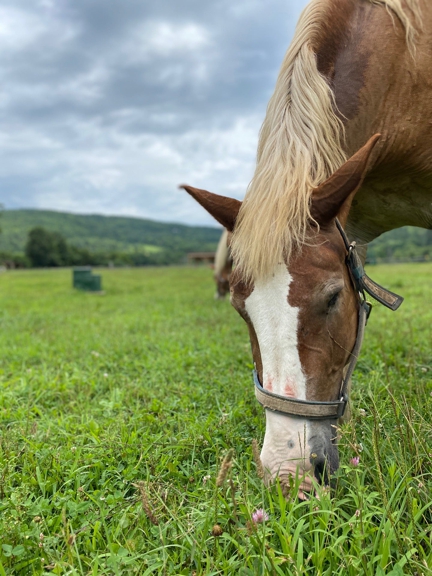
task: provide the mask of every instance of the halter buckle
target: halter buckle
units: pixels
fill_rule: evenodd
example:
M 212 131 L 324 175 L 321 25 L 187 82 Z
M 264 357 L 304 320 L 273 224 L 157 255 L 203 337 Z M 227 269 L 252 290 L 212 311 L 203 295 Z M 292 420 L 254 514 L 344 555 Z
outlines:
M 365 307 L 366 311 L 366 323 L 368 321 L 372 311 L 373 307 L 372 303 L 366 300 L 364 300 L 363 305 Z
M 341 397 L 339 407 L 338 405 L 337 418 L 340 419 L 345 414 L 347 403 L 348 405 L 348 400 L 349 398 L 347 393 L 344 393 Z
M 341 235 L 347 251 L 346 264 L 348 268 L 354 285 L 357 291 L 364 296 L 364 291 L 376 300 L 393 311 L 397 310 L 403 301 L 402 297 L 384 288 L 369 278 L 365 271 L 361 260 L 357 252 L 356 241 L 350 243 L 339 221 L 336 218 L 336 225 Z

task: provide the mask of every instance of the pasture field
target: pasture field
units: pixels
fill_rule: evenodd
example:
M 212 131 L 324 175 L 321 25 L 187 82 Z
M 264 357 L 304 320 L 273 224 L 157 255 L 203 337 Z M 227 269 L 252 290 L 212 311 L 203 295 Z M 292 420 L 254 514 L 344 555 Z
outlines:
M 432 574 L 432 264 L 371 267 L 372 278 L 407 298 L 396 314 L 375 305 L 367 330 L 363 352 L 354 376 L 352 420 L 340 428 L 341 465 L 332 490 L 321 489 L 305 503 L 296 500 L 296 481 L 286 499 L 278 485 L 266 490 L 259 478 L 251 447 L 253 439 L 263 442 L 264 413 L 254 398 L 251 373 L 252 365 L 246 326 L 227 302 L 214 302 L 211 272 L 205 268 L 128 269 L 103 271 L 104 296 L 72 291 L 70 270 L 12 272 L 0 275 L 0 574 L 117 575 L 232 575 L 391 576 Z M 265 509 L 264 522 L 254 521 L 258 509 Z M 224 457 L 226 478 L 219 475 Z

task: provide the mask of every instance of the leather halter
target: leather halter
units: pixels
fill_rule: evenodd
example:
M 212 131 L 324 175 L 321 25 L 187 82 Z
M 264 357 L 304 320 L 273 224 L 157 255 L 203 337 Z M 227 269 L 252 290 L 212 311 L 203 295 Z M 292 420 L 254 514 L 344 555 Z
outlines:
M 387 290 L 374 282 L 366 275 L 364 268 L 356 250 L 356 242 L 350 243 L 339 221 L 336 218 L 336 225 L 342 237 L 347 251 L 346 262 L 354 288 L 358 296 L 359 306 L 357 335 L 348 366 L 340 386 L 339 400 L 326 402 L 302 400 L 278 395 L 264 389 L 259 381 L 257 371 L 253 371 L 256 399 L 266 409 L 293 417 L 299 417 L 316 420 L 338 419 L 343 416 L 348 402 L 348 386 L 356 365 L 363 341 L 365 327 L 373 306 L 366 300 L 365 291 L 381 303 L 392 310 L 397 310 L 403 301 L 402 297 Z

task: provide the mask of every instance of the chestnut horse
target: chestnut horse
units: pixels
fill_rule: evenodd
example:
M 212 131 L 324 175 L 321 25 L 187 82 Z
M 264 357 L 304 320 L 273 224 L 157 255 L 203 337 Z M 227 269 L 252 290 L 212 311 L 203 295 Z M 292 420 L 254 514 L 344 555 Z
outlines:
M 232 270 L 232 260 L 231 251 L 228 242 L 228 231 L 224 230 L 219 241 L 215 257 L 214 272 L 214 277 L 216 284 L 216 288 L 215 299 L 224 299 L 229 292 L 230 288 L 229 282 Z
M 261 458 L 269 480 L 279 475 L 282 484 L 294 476 L 300 476 L 299 494 L 313 489 L 312 475 L 323 482 L 338 465 L 335 425 L 345 406 L 348 384 L 359 350 L 369 307 L 364 300 L 364 289 L 394 310 L 402 300 L 374 284 L 364 274 L 355 246 L 364 262 L 367 243 L 388 230 L 407 225 L 432 228 L 432 3 L 428 0 L 313 0 L 301 15 L 292 44 L 288 50 L 260 134 L 256 170 L 243 203 L 186 186 L 184 188 L 225 227 L 233 233 L 231 245 L 235 266 L 231 279 L 231 302 L 248 325 L 256 371 L 254 377 L 257 397 L 266 409 L 266 429 Z

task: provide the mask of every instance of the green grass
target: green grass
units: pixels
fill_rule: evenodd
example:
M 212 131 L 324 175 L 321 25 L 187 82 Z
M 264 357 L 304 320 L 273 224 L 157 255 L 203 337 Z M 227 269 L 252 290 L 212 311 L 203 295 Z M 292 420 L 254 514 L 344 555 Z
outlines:
M 251 449 L 252 439 L 263 440 L 264 413 L 254 399 L 250 373 L 252 366 L 246 327 L 227 302 L 214 302 L 211 272 L 204 268 L 102 270 L 105 296 L 73 292 L 68 270 L 15 272 L 0 275 L 0 395 L 0 574 L 184 575 L 373 575 L 432 574 L 432 332 L 431 292 L 432 264 L 370 268 L 372 278 L 407 297 L 403 307 L 395 314 L 376 305 L 368 326 L 363 353 L 354 377 L 353 419 L 341 428 L 341 465 L 331 492 L 319 489 L 319 496 L 302 503 L 295 498 L 296 485 L 286 500 L 277 486 L 267 491 L 258 477 Z M 233 463 L 221 488 L 215 485 L 221 460 L 233 448 Z M 252 512 L 263 507 L 270 517 L 263 525 L 251 522 Z M 349 463 L 354 455 L 361 456 L 358 468 Z M 223 532 L 217 537 L 212 534 L 215 523 Z

